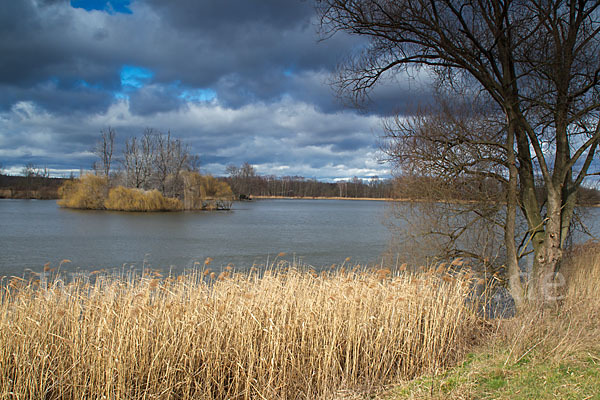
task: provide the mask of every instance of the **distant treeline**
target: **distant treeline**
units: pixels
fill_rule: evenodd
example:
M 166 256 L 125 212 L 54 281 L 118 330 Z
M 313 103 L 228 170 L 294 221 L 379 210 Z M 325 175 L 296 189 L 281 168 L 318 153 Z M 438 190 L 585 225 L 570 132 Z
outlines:
M 319 197 L 364 198 L 388 198 L 393 197 L 394 184 L 392 180 L 380 178 L 376 176 L 366 179 L 355 177 L 348 181 L 325 182 L 298 176 L 287 176 L 279 177 L 272 175 L 259 175 L 253 166 L 245 162 L 240 168 L 232 165 L 227 167 L 228 177 L 222 179 L 228 183 L 238 198 L 245 198 L 255 196 L 300 197 L 308 198 Z
M 341 181 L 336 183 L 319 181 L 315 179 L 311 179 L 300 176 L 289 176 L 279 177 L 267 175 L 269 176 L 258 176 L 248 181 L 243 183 L 248 188 L 238 191 L 234 190 L 238 195 L 247 196 L 266 196 L 289 197 L 331 197 L 354 198 L 392 198 L 393 185 L 391 181 L 375 179 L 363 180 L 356 178 L 349 181 Z M 235 187 L 234 179 L 227 177 L 221 179 L 225 180 L 233 187 Z
M 471 180 L 464 178 L 452 180 L 445 180 L 434 177 L 403 175 L 388 180 L 374 176 L 367 179 L 354 178 L 336 182 L 326 182 L 300 176 L 289 176 L 259 175 L 251 164 L 245 163 L 239 167 L 231 165 L 226 168 L 228 176 L 215 179 L 188 174 L 197 170 L 198 157 L 190 154 L 187 147 L 169 136 L 146 131 L 142 139 L 130 138 L 123 158 L 128 161 L 120 163 L 123 168 L 111 170 L 106 161 L 95 164 L 96 175 L 105 176 L 108 171 L 109 187 L 123 186 L 144 191 L 156 189 L 166 197 L 179 199 L 185 203 L 186 193 L 188 199 L 183 208 L 199 207 L 192 198 L 224 198 L 230 196 L 227 188 L 219 186 L 217 182 L 229 185 L 236 199 L 247 199 L 258 196 L 272 197 L 331 198 L 390 198 L 423 201 L 486 201 L 503 202 L 505 194 L 502 186 L 496 179 L 483 179 Z M 37 168 L 31 164 L 22 170 L 23 176 L 0 175 L 0 198 L 59 199 L 58 189 L 68 178 L 51 178 L 47 169 Z M 580 187 L 578 201 L 579 205 L 600 205 L 600 191 L 594 188 Z M 539 197 L 543 199 L 543 189 L 539 187 Z M 192 196 L 191 187 L 199 193 Z M 189 181 L 186 186 L 185 176 Z
M 220 179 L 228 182 L 236 197 L 243 199 L 255 196 L 278 197 L 300 197 L 304 198 L 323 197 L 358 198 L 387 198 L 423 201 L 486 201 L 503 202 L 505 194 L 503 186 L 493 179 L 483 179 L 471 180 L 463 178 L 449 181 L 433 177 L 402 175 L 391 179 L 382 179 L 376 176 L 366 179 L 355 177 L 350 180 L 334 182 L 325 182 L 298 176 L 287 176 L 279 177 L 272 175 L 259 175 L 251 164 L 246 163 L 239 167 L 231 165 L 227 167 L 228 176 Z M 578 203 L 582 205 L 600 205 L 600 191 L 594 188 L 580 187 Z M 540 198 L 544 198 L 541 185 L 538 189 Z
M 433 178 L 399 177 L 393 179 L 380 179 L 376 177 L 365 180 L 355 178 L 349 181 L 331 182 L 324 182 L 297 176 L 278 177 L 271 175 L 259 175 L 254 172 L 253 174 L 231 174 L 227 177 L 219 177 L 218 180 L 229 184 L 237 198 L 249 198 L 255 196 L 305 197 L 382 198 L 391 198 L 411 200 L 445 201 L 449 200 L 472 201 L 488 200 L 502 201 L 503 192 L 500 186 L 491 181 L 484 184 L 478 181 L 477 185 L 464 180 L 457 180 L 451 186 Z M 58 189 L 68 178 L 52 178 L 38 175 L 22 176 L 10 176 L 0 174 L 0 198 L 13 198 L 58 199 Z M 600 191 L 594 188 L 580 187 L 578 201 L 579 205 L 600 205 Z
M 12 176 L 0 174 L 0 198 L 29 199 L 58 199 L 58 189 L 65 180 L 61 178 L 52 178 L 40 175 L 16 176 Z

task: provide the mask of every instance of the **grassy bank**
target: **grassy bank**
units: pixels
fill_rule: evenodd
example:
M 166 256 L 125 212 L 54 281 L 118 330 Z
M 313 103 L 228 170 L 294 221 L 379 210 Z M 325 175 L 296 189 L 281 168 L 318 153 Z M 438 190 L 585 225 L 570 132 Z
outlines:
M 552 307 L 541 311 L 537 309 L 525 310 L 514 318 L 498 321 L 494 333 L 477 350 L 470 353 L 460 365 L 438 374 L 430 374 L 408 381 L 380 395 L 379 398 L 392 400 L 407 399 L 600 399 L 600 298 L 597 293 L 600 282 L 600 247 L 596 244 L 588 244 L 577 248 L 568 256 L 561 271 L 567 282 L 563 292 L 564 298 Z
M 34 398 L 57 399 L 102 398 L 215 399 L 333 398 L 343 390 L 377 386 L 442 369 L 460 360 L 480 332 L 476 313 L 466 300 L 470 293 L 470 276 L 465 274 L 451 275 L 444 269 L 416 275 L 401 272 L 394 274 L 385 269 L 367 271 L 338 269 L 318 274 L 314 271 L 301 271 L 281 266 L 264 274 L 198 271 L 175 278 L 165 278 L 154 272 L 137 278 L 98 276 L 93 284 L 85 278 L 66 284 L 59 280 L 48 285 L 36 279 L 26 282 L 14 277 L 3 290 L 0 313 L 0 398 Z
M 438 375 L 420 377 L 388 392 L 379 398 L 392 400 L 407 399 L 562 399 L 600 399 L 600 351 L 593 351 L 574 355 L 559 362 L 554 362 L 539 351 L 535 351 L 517 363 L 510 364 L 506 363 L 510 350 L 496 348 L 469 354 L 461 365 Z

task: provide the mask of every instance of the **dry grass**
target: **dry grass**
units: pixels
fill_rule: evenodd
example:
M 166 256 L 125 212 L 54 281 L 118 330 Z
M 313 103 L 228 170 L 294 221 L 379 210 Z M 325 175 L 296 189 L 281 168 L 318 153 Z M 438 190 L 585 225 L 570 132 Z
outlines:
M 597 242 L 591 242 L 574 248 L 565 256 L 557 284 L 560 287 L 558 293 L 560 300 L 551 306 L 541 309 L 537 307 L 525 308 L 514 318 L 503 323 L 501 334 L 510 347 L 510 357 L 507 363 L 519 361 L 533 353 L 557 361 L 561 361 L 577 354 L 597 347 L 600 336 L 600 297 L 597 292 L 600 282 L 600 247 Z
M 79 209 L 103 209 L 105 200 L 108 194 L 108 181 L 106 178 L 90 174 L 86 174 L 75 180 L 66 180 L 62 186 L 57 190 L 60 198 L 58 204 L 63 207 Z
M 156 189 L 148 191 L 120 186 L 118 186 L 109 190 L 108 197 L 104 203 L 104 208 L 108 210 L 119 211 L 170 211 L 183 210 L 183 203 L 178 199 L 165 197 Z
M 599 399 L 600 387 L 600 299 L 597 293 L 600 282 L 600 247 L 596 241 L 575 248 L 566 255 L 561 272 L 565 284 L 559 294 L 565 296 L 553 305 L 540 308 L 534 304 L 522 310 L 513 318 L 496 321 L 498 329 L 495 335 L 490 335 L 480 348 L 467 356 L 462 364 L 441 374 L 423 376 L 400 385 L 386 393 L 383 398 L 391 400 L 408 399 L 555 399 L 560 398 Z
M 424 274 L 392 273 L 388 269 L 316 272 L 289 267 L 241 274 L 226 269 L 218 276 L 207 270 L 191 272 L 175 278 L 163 278 L 155 273 L 136 278 L 98 276 L 92 285 L 87 277 L 65 285 L 60 279 L 47 286 L 36 281 L 26 282 L 16 278 L 4 283 L 0 308 L 0 398 L 79 399 L 83 398 L 138 399 L 223 399 L 332 398 L 350 388 L 363 388 L 438 370 L 460 359 L 478 329 L 477 316 L 467 300 L 471 286 L 465 274 L 439 275 L 432 271 Z

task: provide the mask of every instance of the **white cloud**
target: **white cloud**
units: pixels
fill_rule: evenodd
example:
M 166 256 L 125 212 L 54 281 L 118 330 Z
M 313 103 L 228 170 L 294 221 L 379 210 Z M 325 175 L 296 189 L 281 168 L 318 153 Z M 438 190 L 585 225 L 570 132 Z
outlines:
M 19 102 L 9 112 L 1 113 L 0 142 L 3 146 L 1 154 L 14 164 L 17 160 L 37 158 L 46 163 L 56 158 L 61 160 L 53 163 L 53 170 L 70 170 L 91 165 L 94 156 L 89 152 L 97 139 L 100 130 L 110 126 L 116 129 L 121 144 L 127 136 L 138 135 L 147 127 L 167 131 L 191 144 L 193 152 L 200 154 L 205 171 L 218 175 L 223 174 L 226 164 L 240 164 L 247 161 L 255 164 L 260 173 L 295 175 L 327 179 L 357 176 L 386 175 L 385 168 L 376 163 L 376 139 L 373 133 L 380 126 L 378 117 L 346 112 L 325 113 L 308 104 L 285 98 L 278 102 L 249 104 L 239 108 L 225 107 L 217 101 L 197 103 L 191 102 L 177 109 L 142 116 L 132 113 L 128 99 L 116 99 L 105 112 L 89 115 L 83 114 L 68 116 L 53 114 L 29 102 Z M 16 129 L 20 135 L 13 135 Z

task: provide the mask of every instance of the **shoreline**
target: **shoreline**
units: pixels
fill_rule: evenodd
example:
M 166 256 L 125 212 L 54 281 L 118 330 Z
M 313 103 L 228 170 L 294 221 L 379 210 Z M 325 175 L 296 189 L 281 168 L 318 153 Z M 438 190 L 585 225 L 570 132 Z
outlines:
M 316 197 L 290 196 L 252 196 L 250 200 L 269 200 L 271 199 L 275 200 L 279 199 L 290 200 L 348 200 L 371 201 L 410 201 L 407 199 L 380 198 L 375 198 L 359 197 L 355 198 L 343 197 L 322 197 L 314 196 Z
M 234 200 L 234 203 L 247 201 L 260 200 L 339 200 L 362 201 L 381 201 L 390 202 L 413 203 L 426 203 L 430 202 L 450 204 L 476 204 L 480 202 L 476 200 L 431 200 L 404 198 L 378 198 L 358 197 L 354 198 L 346 197 L 317 197 L 287 196 L 252 196 L 250 200 Z M 0 191 L 0 200 L 4 199 L 21 200 L 59 200 L 58 196 L 56 197 L 49 197 L 41 196 L 37 193 L 33 196 L 28 197 L 20 196 L 6 196 L 5 192 Z M 585 207 L 600 208 L 600 203 L 596 203 L 592 204 L 577 204 L 578 207 Z M 180 210 L 172 210 L 176 212 Z
M 481 201 L 473 200 L 461 200 L 457 199 L 453 200 L 429 200 L 423 199 L 401 198 L 379 198 L 357 197 L 353 198 L 349 197 L 319 197 L 285 196 L 252 196 L 249 201 L 258 200 L 343 200 L 366 201 L 380 201 L 397 202 L 420 203 L 427 203 L 432 202 L 450 204 L 474 204 L 481 203 Z M 600 203 L 594 203 L 592 204 L 576 204 L 580 207 L 593 207 L 595 208 L 600 207 Z M 240 202 L 240 200 L 236 200 L 236 202 Z

